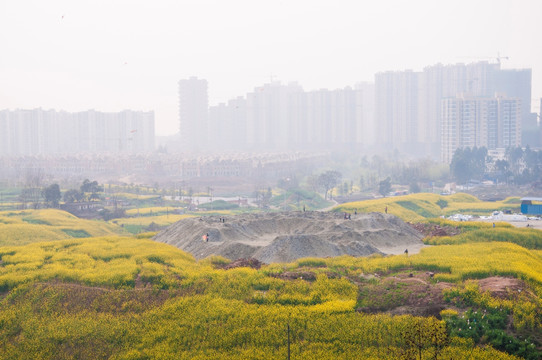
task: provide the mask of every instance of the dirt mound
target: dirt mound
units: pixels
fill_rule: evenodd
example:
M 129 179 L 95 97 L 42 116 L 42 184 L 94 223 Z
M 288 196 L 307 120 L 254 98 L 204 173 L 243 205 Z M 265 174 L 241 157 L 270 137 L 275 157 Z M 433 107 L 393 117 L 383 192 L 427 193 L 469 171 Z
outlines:
M 366 313 L 379 313 L 384 312 L 395 315 L 432 316 L 441 319 L 440 311 L 446 308 L 446 303 L 443 297 L 442 290 L 453 285 L 445 282 L 436 283 L 431 280 L 433 273 L 407 270 L 397 274 L 380 277 L 361 276 L 362 281 L 358 284 L 362 295 L 360 299 L 360 306 L 356 311 Z M 367 281 L 374 278 L 376 281 Z
M 241 267 L 247 267 L 255 269 L 260 269 L 263 264 L 263 263 L 256 259 L 252 258 L 240 258 L 230 263 L 223 267 L 226 270 Z
M 409 223 L 409 225 L 427 237 L 446 236 L 454 236 L 460 234 L 461 232 L 460 228 L 446 225 L 442 226 L 438 224 L 424 223 Z
M 351 220 L 345 220 L 343 214 L 326 212 L 282 212 L 274 213 L 243 214 L 220 221 L 220 217 L 190 218 L 181 220 L 155 236 L 154 240 L 170 244 L 189 252 L 199 259 L 215 254 L 231 259 L 246 258 L 255 258 L 264 263 L 279 262 L 290 262 L 303 257 L 328 257 L 346 254 L 357 256 L 366 256 L 376 253 L 387 254 L 408 248 L 411 253 L 423 246 L 421 234 L 398 218 L 392 215 L 378 213 L 360 214 L 352 216 Z
M 293 280 L 300 279 L 308 281 L 314 281 L 316 280 L 316 276 L 314 272 L 308 271 L 288 271 L 277 274 L 271 274 L 271 276 L 285 280 Z
M 493 276 L 495 277 L 489 277 L 484 279 L 478 280 L 478 284 L 482 292 L 489 291 L 493 297 L 494 296 L 504 299 L 511 299 L 517 296 L 526 289 L 526 287 L 523 281 L 515 278 L 507 277 Z

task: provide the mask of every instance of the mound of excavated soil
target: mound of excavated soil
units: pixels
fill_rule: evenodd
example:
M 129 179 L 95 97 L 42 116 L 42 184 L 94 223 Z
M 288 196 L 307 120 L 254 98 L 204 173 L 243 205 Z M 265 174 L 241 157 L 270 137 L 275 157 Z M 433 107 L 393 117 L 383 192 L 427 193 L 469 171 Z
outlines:
M 281 262 L 290 262 L 303 257 L 329 257 L 347 254 L 355 256 L 367 256 L 374 253 L 389 254 L 401 253 L 406 249 L 413 253 L 423 246 L 422 239 L 423 235 L 393 215 L 374 213 L 352 215 L 351 220 L 345 220 L 343 214 L 327 212 L 282 212 L 271 213 L 245 214 L 227 218 L 222 223 L 219 217 L 187 218 L 177 222 L 155 236 L 154 240 L 170 244 L 190 253 L 199 259 L 215 254 L 234 260 L 240 258 L 255 258 L 264 263 Z

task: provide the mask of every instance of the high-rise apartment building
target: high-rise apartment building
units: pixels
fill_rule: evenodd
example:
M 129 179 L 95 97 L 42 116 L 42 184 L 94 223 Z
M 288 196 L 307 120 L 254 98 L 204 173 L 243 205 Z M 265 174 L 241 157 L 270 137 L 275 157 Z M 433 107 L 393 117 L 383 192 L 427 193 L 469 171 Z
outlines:
M 521 99 L 521 115 L 524 131 L 528 131 L 526 127 L 530 115 L 531 69 L 511 70 L 502 70 L 499 63 L 478 62 L 471 64 L 439 65 L 430 66 L 417 73 L 410 71 L 380 73 L 375 75 L 377 140 L 389 148 L 396 148 L 416 155 L 441 154 L 441 135 L 443 130 L 441 126 L 442 112 L 441 101 L 445 98 L 454 97 L 460 94 L 467 94 L 472 97 L 491 98 L 498 94 L 510 98 Z
M 291 117 L 293 104 L 290 100 L 290 95 L 296 93 L 302 92 L 302 88 L 296 84 L 283 85 L 278 82 L 274 82 L 255 88 L 252 93 L 247 94 L 247 144 L 251 149 L 272 150 L 279 148 L 286 149 L 294 142 L 295 133 Z
M 178 84 L 179 88 L 179 116 L 180 148 L 186 151 L 198 151 L 206 149 L 209 140 L 208 135 L 208 113 L 209 109 L 208 100 L 208 87 L 207 80 L 191 77 L 187 79 L 180 80 Z
M 365 147 L 374 146 L 376 142 L 375 103 L 375 87 L 374 83 L 364 82 L 360 82 L 355 85 L 356 109 L 356 139 L 357 143 Z
M 449 97 L 453 97 L 458 94 L 466 92 L 467 76 L 466 66 L 462 65 L 447 65 L 437 64 L 437 65 L 426 67 L 419 75 L 419 89 L 418 104 L 419 110 L 418 141 L 421 143 L 425 154 L 440 154 L 441 114 L 441 99 Z
M 244 98 L 240 98 L 209 108 L 209 150 L 241 150 L 246 149 L 262 151 L 271 150 L 355 150 L 374 141 L 373 115 L 374 111 L 374 85 L 367 83 L 357 84 L 355 88 L 347 87 L 343 89 L 329 90 L 325 89 L 306 92 L 296 83 L 284 85 L 279 82 L 273 82 L 256 88 Z
M 28 110 L 0 111 L 0 155 L 47 155 L 89 153 L 127 153 L 132 154 L 154 152 L 154 112 L 144 112 L 127 110 L 116 113 L 105 113 L 92 110 L 74 113 L 62 111 L 34 109 Z
M 472 147 L 485 147 L 489 150 L 500 148 L 521 146 L 521 100 L 516 98 L 510 98 L 502 96 L 496 96 L 492 98 L 476 97 L 461 95 L 456 97 L 443 99 L 441 103 L 442 124 L 441 141 L 442 146 L 441 155 L 442 161 L 447 163 L 451 162 L 455 150 L 459 148 Z
M 381 149 L 390 149 L 395 148 L 403 151 L 410 152 L 418 147 L 418 98 L 419 94 L 418 85 L 418 73 L 409 70 L 402 72 L 391 72 L 379 73 L 375 75 L 375 103 L 377 134 L 377 147 Z
M 216 106 L 209 107 L 209 136 L 208 149 L 215 151 L 222 151 L 226 150 L 233 151 L 240 151 L 246 148 L 247 143 L 246 132 L 247 102 L 242 96 L 224 103 L 221 103 Z
M 508 97 L 517 98 L 521 99 L 522 129 L 522 145 L 534 145 L 529 143 L 529 142 L 532 137 L 528 133 L 536 131 L 536 120 L 531 114 L 531 100 L 532 78 L 532 69 L 501 69 L 496 76 L 496 92 L 503 93 Z

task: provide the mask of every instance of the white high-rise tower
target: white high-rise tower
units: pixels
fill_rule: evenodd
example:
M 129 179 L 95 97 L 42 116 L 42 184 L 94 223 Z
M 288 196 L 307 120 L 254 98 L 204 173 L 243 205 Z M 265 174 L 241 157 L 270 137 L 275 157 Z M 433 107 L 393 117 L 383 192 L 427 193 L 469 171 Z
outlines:
M 208 85 L 207 80 L 194 77 L 187 79 L 179 80 L 179 100 L 180 142 L 181 140 L 180 148 L 186 151 L 197 151 L 207 149 L 206 143 L 208 142 Z

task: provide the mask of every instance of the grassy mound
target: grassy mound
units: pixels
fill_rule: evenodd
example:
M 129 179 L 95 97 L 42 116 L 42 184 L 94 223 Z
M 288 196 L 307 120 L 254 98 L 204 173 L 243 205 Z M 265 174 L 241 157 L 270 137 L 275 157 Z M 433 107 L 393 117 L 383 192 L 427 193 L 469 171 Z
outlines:
M 322 209 L 333 204 L 323 199 L 319 194 L 301 189 L 292 189 L 294 190 L 289 190 L 279 195 L 275 196 L 270 200 L 270 204 L 275 207 L 279 208 L 282 210 L 302 210 L 304 206 L 306 210 Z
M 230 210 L 239 209 L 239 205 L 234 203 L 230 203 L 224 200 L 216 200 L 209 203 L 207 203 L 199 205 L 199 208 L 207 210 Z
M 78 218 L 67 212 L 54 209 L 38 210 L 8 211 L 0 212 L 0 246 L 22 245 L 34 242 L 57 240 L 75 238 L 112 235 L 125 233 L 122 228 L 114 224 L 109 224 L 102 221 L 86 220 Z
M 467 194 L 460 193 L 449 196 L 443 196 L 435 194 L 425 193 L 383 198 L 342 204 L 334 208 L 333 211 L 344 212 L 384 212 L 387 206 L 388 213 L 398 216 L 405 221 L 420 221 L 424 219 L 451 215 L 459 212 L 474 215 L 487 215 L 496 210 L 514 209 L 519 207 L 515 201 L 518 198 L 509 198 L 502 201 L 494 202 L 483 202 L 472 196 Z

